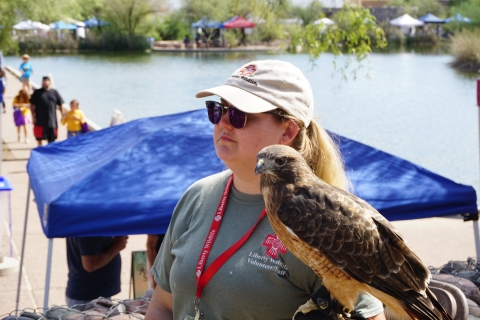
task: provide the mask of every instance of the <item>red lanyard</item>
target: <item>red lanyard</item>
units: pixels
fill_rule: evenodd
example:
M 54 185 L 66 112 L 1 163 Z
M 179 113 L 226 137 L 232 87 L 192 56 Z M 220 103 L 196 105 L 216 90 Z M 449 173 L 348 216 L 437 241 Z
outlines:
M 229 192 L 233 181 L 233 173 L 229 178 L 216 212 L 209 232 L 206 238 L 205 243 L 199 257 L 196 269 L 197 288 L 196 291 L 196 300 L 200 299 L 203 289 L 213 276 L 230 257 L 244 244 L 258 224 L 266 214 L 266 209 L 263 210 L 259 218 L 252 228 L 240 239 L 223 253 L 203 272 L 203 270 L 219 229 L 225 210 Z

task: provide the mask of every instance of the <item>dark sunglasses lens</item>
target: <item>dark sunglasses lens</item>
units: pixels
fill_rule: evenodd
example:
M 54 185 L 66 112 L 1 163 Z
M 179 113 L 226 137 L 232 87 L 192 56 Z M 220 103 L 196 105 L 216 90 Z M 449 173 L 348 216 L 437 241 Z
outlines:
M 213 124 L 218 124 L 220 121 L 222 117 L 222 106 L 213 101 L 206 101 L 206 105 L 208 114 L 209 121 Z
M 230 122 L 233 127 L 237 129 L 241 129 L 245 126 L 246 120 L 246 113 L 237 109 L 233 107 L 229 107 L 228 110 L 228 114 Z

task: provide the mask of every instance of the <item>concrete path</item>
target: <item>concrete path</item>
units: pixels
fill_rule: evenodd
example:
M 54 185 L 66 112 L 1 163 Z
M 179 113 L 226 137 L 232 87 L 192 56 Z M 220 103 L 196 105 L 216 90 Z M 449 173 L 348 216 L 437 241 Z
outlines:
M 446 263 L 450 260 L 465 260 L 469 257 L 475 257 L 473 222 L 463 222 L 459 216 L 449 218 L 436 218 L 395 222 L 394 224 L 401 232 L 409 244 L 413 246 L 427 265 L 437 267 Z M 16 130 L 14 126 L 12 112 L 12 100 L 20 88 L 20 82 L 7 73 L 8 85 L 5 97 L 7 108 L 7 113 L 2 115 L 2 135 L 5 143 L 10 152 L 4 152 L 4 160 L 1 169 L 2 174 L 10 180 L 15 189 L 11 192 L 13 223 L 13 237 L 14 255 L 18 260 L 21 248 L 26 204 L 27 188 L 27 179 L 26 166 L 30 151 L 36 144 L 31 134 L 33 128 L 29 127 L 30 143 L 23 143 L 17 142 Z M 34 203 L 32 194 L 30 198 L 25 257 L 19 309 L 43 307 L 44 298 L 45 278 L 48 241 L 42 231 L 37 210 Z M 65 304 L 64 294 L 67 278 L 67 267 L 65 243 L 65 239 L 54 239 L 53 262 L 49 306 Z M 122 271 L 122 292 L 113 298 L 125 299 L 129 297 L 131 251 L 145 250 L 146 236 L 142 235 L 130 236 L 127 248 L 122 253 L 123 264 Z M 15 310 L 18 273 L 0 277 L 0 316 Z M 9 254 L 9 237 L 5 232 L 0 251 L 5 255 Z M 61 140 L 66 139 L 66 130 L 62 127 L 59 134 Z
M 7 113 L 1 114 L 2 120 L 2 135 L 5 146 L 9 151 L 3 151 L 3 160 L 1 164 L 1 174 L 9 179 L 15 189 L 11 193 L 14 258 L 20 259 L 26 205 L 28 182 L 26 167 L 31 149 L 36 148 L 36 142 L 33 137 L 33 129 L 31 124 L 28 128 L 30 143 L 18 142 L 16 128 L 13 121 L 13 113 L 12 102 L 14 97 L 22 87 L 17 79 L 7 72 L 7 89 L 4 97 L 7 107 Z M 41 226 L 37 209 L 33 200 L 33 192 L 30 196 L 24 267 L 19 305 L 19 309 L 43 307 L 48 244 L 48 240 L 43 233 Z M 64 292 L 66 287 L 68 267 L 67 267 L 65 239 L 54 239 L 49 306 L 65 304 Z M 122 292 L 113 298 L 124 299 L 129 298 L 129 291 L 131 251 L 145 250 L 146 239 L 145 235 L 130 236 L 126 250 L 122 250 Z M 0 277 L 0 316 L 15 310 L 18 278 L 19 273 Z M 6 226 L 7 219 L 0 227 L 5 228 L 0 251 L 6 256 L 10 256 L 10 250 L 8 232 Z M 62 126 L 59 130 L 59 140 L 66 139 L 66 129 Z

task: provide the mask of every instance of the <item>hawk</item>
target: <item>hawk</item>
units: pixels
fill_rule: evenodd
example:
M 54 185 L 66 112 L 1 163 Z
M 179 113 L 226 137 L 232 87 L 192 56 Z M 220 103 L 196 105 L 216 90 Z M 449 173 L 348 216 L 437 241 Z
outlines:
M 316 176 L 301 155 L 291 147 L 280 145 L 274 145 L 262 149 L 257 156 L 256 174 L 261 174 L 260 186 L 266 205 L 267 215 L 274 230 L 285 246 L 298 258 L 311 268 L 320 277 L 333 298 L 339 302 L 346 311 L 353 310 L 359 293 L 369 293 L 381 301 L 385 306 L 385 313 L 388 318 L 401 319 L 452 319 L 428 288 L 431 275 L 428 269 L 414 251 L 407 245 L 391 223 L 365 201 L 349 193 L 328 184 Z

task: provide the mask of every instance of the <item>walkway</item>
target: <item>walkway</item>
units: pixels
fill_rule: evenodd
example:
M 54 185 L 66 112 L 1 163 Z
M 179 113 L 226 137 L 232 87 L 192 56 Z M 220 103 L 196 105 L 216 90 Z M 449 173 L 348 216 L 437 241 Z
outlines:
M 7 107 L 7 113 L 1 114 L 3 140 L 8 151 L 3 151 L 3 160 L 1 164 L 1 174 L 7 177 L 15 188 L 11 193 L 14 257 L 20 259 L 25 214 L 28 179 L 26 168 L 31 149 L 36 148 L 36 142 L 33 138 L 32 127 L 28 129 L 30 143 L 17 142 L 17 135 L 13 120 L 12 100 L 21 88 L 21 83 L 7 71 L 7 89 L 5 95 L 5 100 Z M 30 199 L 25 253 L 24 270 L 22 281 L 19 309 L 43 307 L 48 240 L 43 233 L 41 226 L 37 209 L 34 202 L 32 192 Z M 67 274 L 68 270 L 66 258 L 66 248 L 65 239 L 54 239 L 51 281 L 49 300 L 49 306 L 65 304 L 64 294 L 67 281 Z M 145 250 L 146 236 L 142 235 L 130 236 L 127 248 L 122 251 L 122 292 L 113 298 L 125 299 L 129 297 L 129 291 L 131 251 Z M 18 278 L 18 273 L 0 277 L 0 316 L 15 310 Z M 11 255 L 7 230 L 5 229 L 4 236 L 1 242 L 1 253 L 7 256 Z M 66 129 L 62 125 L 59 129 L 59 140 L 66 139 Z
M 454 218 L 437 218 L 395 222 L 394 224 L 400 231 L 409 244 L 413 247 L 428 266 L 439 266 L 451 260 L 465 260 L 469 257 L 475 257 L 473 222 L 463 222 L 459 216 Z M 11 182 L 15 189 L 11 192 L 12 202 L 14 251 L 14 256 L 19 258 L 22 240 L 26 204 L 27 186 L 26 164 L 31 150 L 36 145 L 31 136 L 29 144 L 17 142 L 16 131 L 13 123 L 12 108 L 12 101 L 14 96 L 20 88 L 20 82 L 7 73 L 8 83 L 6 94 L 7 113 L 2 115 L 3 138 L 7 148 L 12 152 L 4 152 L 4 161 L 2 161 L 1 171 Z M 19 309 L 43 307 L 44 297 L 46 261 L 48 242 L 42 231 L 32 194 L 31 198 L 28 223 L 24 268 L 24 275 L 22 281 Z M 67 280 L 67 271 L 65 239 L 55 239 L 54 244 L 51 286 L 49 306 L 64 304 L 64 293 Z M 128 298 L 130 274 L 131 251 L 145 250 L 146 236 L 142 235 L 131 236 L 127 247 L 122 253 L 123 264 L 122 269 L 122 292 L 113 298 L 124 299 Z M 14 311 L 15 307 L 18 273 L 0 277 L 0 315 Z M 8 236 L 4 236 L 2 241 L 1 252 L 5 255 L 9 254 Z M 61 140 L 66 139 L 66 130 L 62 127 L 59 134 Z

